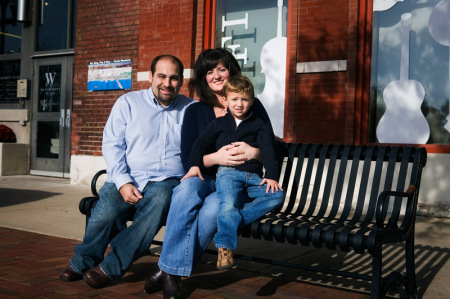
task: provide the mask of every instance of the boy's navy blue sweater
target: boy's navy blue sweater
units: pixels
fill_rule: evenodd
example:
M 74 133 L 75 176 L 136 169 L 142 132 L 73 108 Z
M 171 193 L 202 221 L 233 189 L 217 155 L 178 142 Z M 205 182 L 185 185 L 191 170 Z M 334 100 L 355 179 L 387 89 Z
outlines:
M 264 165 L 266 171 L 265 178 L 269 179 L 278 180 L 278 169 L 276 161 L 276 154 L 273 141 L 273 137 L 262 120 L 258 118 L 253 114 L 241 122 L 237 128 L 236 121 L 229 111 L 225 116 L 214 119 L 197 139 L 194 144 L 191 153 L 191 166 L 202 166 L 203 155 L 207 153 L 211 145 L 215 145 L 216 150 L 233 142 L 242 141 L 253 147 L 257 147 L 260 151 L 262 163 L 255 159 L 247 161 L 243 164 L 233 168 L 242 171 L 256 173 L 262 177 L 262 169 Z

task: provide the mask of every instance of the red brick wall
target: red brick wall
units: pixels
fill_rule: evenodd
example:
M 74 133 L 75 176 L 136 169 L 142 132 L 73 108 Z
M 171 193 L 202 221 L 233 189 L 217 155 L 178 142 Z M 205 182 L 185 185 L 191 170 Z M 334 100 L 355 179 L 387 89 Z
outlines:
M 92 1 L 87 0 L 77 0 L 76 39 L 74 69 L 72 137 L 71 154 L 76 155 L 101 155 L 101 145 L 103 128 L 109 115 L 111 109 L 117 98 L 128 91 L 105 91 L 87 92 L 87 82 L 88 62 L 95 61 L 132 58 L 133 62 L 132 67 L 132 90 L 136 90 L 149 87 L 149 82 L 137 82 L 137 72 L 149 71 L 151 62 L 154 57 L 161 54 L 172 54 L 178 56 L 184 64 L 186 68 L 190 68 L 193 58 L 193 43 L 194 13 L 196 9 L 192 0 L 180 1 L 169 0 L 163 1 L 135 0 Z M 187 80 L 180 92 L 187 93 Z
M 347 60 L 347 71 L 341 72 L 332 72 L 301 74 L 296 74 L 295 131 L 295 142 L 327 143 L 353 143 L 354 133 L 354 119 L 356 51 L 356 44 L 358 1 L 354 0 L 339 0 L 335 1 L 317 0 L 315 1 L 300 1 L 298 19 L 298 29 L 297 62 L 325 61 L 330 60 Z M 291 117 L 287 122 L 292 122 Z
M 141 15 L 139 37 L 139 48 L 138 67 L 139 71 L 149 71 L 152 59 L 156 56 L 162 54 L 169 54 L 174 55 L 181 59 L 185 68 L 191 68 L 192 61 L 194 58 L 193 49 L 195 45 L 195 33 L 192 29 L 196 27 L 195 23 L 196 1 L 188 0 L 176 0 L 157 1 L 141 0 Z M 187 86 L 188 80 L 185 80 L 180 93 L 187 94 Z M 139 83 L 139 89 L 148 88 L 150 84 L 147 82 Z
M 137 82 L 137 72 L 149 71 L 151 61 L 155 56 L 166 53 L 178 56 L 183 62 L 186 68 L 191 68 L 196 58 L 205 46 L 205 16 L 205 1 L 182 0 L 178 1 L 122 0 L 100 1 L 77 0 L 76 40 L 74 74 L 73 114 L 72 137 L 72 155 L 101 155 L 102 130 L 115 100 L 126 91 L 87 92 L 87 80 L 88 62 L 93 61 L 127 58 L 133 58 L 132 90 L 148 88 L 149 82 Z M 289 0 L 288 36 L 288 72 L 287 96 L 285 114 L 285 137 L 286 141 L 329 143 L 354 143 L 355 120 L 355 84 L 357 60 L 358 0 Z M 325 61 L 327 60 L 347 60 L 347 71 L 326 73 L 296 74 L 296 62 Z M 187 94 L 187 79 L 180 93 Z
M 72 137 L 71 153 L 75 155 L 101 155 L 102 131 L 110 112 L 110 110 L 116 99 L 127 91 L 103 91 L 87 92 L 87 84 L 88 62 L 117 59 L 133 59 L 132 90 L 136 89 L 136 75 L 138 52 L 138 37 L 140 17 L 140 0 L 124 0 L 102 1 L 77 0 L 76 37 L 74 67 L 73 102 Z

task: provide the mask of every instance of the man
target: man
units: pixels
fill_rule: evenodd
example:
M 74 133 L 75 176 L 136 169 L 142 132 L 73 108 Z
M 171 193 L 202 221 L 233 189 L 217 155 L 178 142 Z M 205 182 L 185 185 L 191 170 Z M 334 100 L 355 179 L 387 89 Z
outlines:
M 194 100 L 178 94 L 183 82 L 183 65 L 178 58 L 168 55 L 160 55 L 152 61 L 149 80 L 151 84 L 151 89 L 131 92 L 119 97 L 114 106 L 104 129 L 102 151 L 108 167 L 108 178 L 99 193 L 99 200 L 90 217 L 82 244 L 75 246 L 74 253 L 69 265 L 60 275 L 61 281 L 74 281 L 84 279 L 92 288 L 102 288 L 115 279 L 122 277 L 134 261 L 147 254 L 153 238 L 165 223 L 171 199 L 173 188 L 177 186 L 184 172 L 180 156 L 180 132 L 185 110 Z M 132 224 L 127 228 L 126 219 L 135 211 Z M 109 243 L 111 250 L 105 258 L 104 254 Z

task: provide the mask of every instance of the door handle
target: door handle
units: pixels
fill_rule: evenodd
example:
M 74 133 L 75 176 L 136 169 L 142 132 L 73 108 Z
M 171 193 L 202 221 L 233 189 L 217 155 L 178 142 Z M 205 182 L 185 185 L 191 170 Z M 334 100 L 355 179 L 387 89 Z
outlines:
M 66 127 L 69 128 L 70 128 L 71 124 L 71 111 L 70 109 L 66 109 Z
M 65 123 L 65 109 L 61 109 L 59 124 L 60 127 L 64 127 Z

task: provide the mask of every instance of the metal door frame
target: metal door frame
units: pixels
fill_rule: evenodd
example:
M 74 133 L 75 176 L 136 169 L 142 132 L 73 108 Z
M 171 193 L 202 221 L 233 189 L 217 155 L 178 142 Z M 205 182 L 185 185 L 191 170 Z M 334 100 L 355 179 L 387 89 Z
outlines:
M 74 56 L 68 56 L 43 57 L 33 60 L 32 106 L 31 128 L 30 155 L 31 159 L 30 168 L 30 174 L 37 175 L 50 176 L 66 178 L 70 178 L 70 156 L 71 134 L 71 119 L 72 103 L 73 81 L 73 66 Z M 38 112 L 39 90 L 39 84 L 40 66 L 47 65 L 61 65 L 61 91 L 60 110 L 57 112 Z M 38 121 L 58 121 L 59 125 L 59 157 L 54 159 L 48 158 L 37 157 Z

